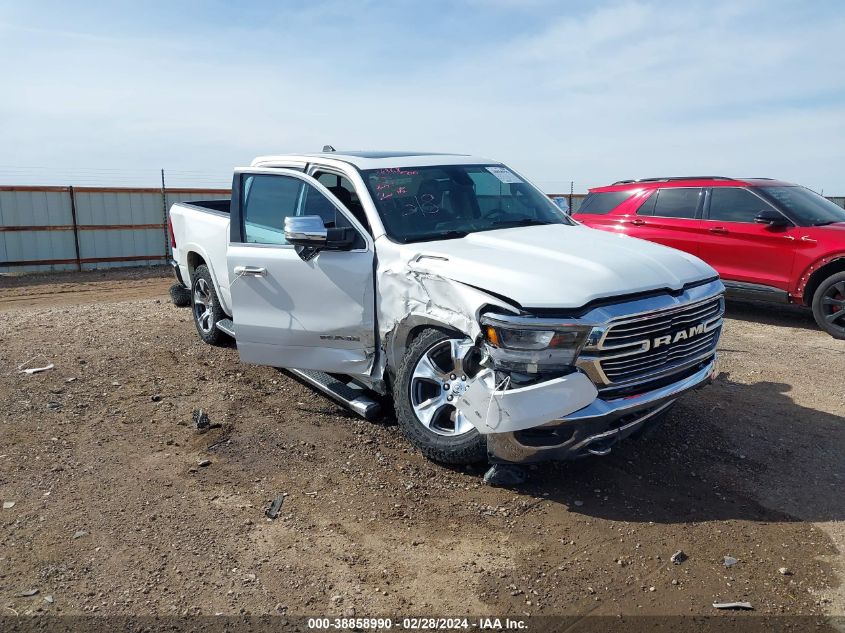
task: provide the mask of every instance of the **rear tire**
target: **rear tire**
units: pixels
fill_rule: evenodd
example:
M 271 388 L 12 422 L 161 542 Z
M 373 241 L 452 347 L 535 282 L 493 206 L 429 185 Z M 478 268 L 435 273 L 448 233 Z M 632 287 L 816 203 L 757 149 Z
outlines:
M 197 331 L 201 339 L 205 342 L 212 345 L 221 345 L 225 340 L 225 334 L 216 328 L 216 323 L 220 320 L 227 318 L 221 307 L 210 272 L 206 265 L 200 265 L 195 270 L 192 280 L 191 297 L 192 311 Z
M 172 303 L 177 307 L 187 307 L 192 304 L 191 291 L 190 289 L 185 287 L 182 283 L 176 283 L 171 286 L 169 291 Z
M 812 308 L 814 317 L 820 328 L 835 338 L 845 340 L 845 271 L 833 275 L 822 281 L 813 295 Z
M 458 383 L 467 371 L 462 364 L 464 357 L 456 362 L 450 351 L 456 349 L 455 345 L 468 340 L 463 336 L 431 328 L 425 330 L 416 338 L 408 349 L 398 369 L 393 387 L 394 404 L 398 424 L 410 442 L 431 460 L 447 464 L 464 465 L 487 461 L 486 439 L 467 420 L 463 419 L 447 398 L 455 391 L 449 382 L 454 374 Z M 439 358 L 435 364 L 429 356 Z M 430 378 L 424 376 L 427 367 Z M 473 376 L 467 374 L 464 383 Z

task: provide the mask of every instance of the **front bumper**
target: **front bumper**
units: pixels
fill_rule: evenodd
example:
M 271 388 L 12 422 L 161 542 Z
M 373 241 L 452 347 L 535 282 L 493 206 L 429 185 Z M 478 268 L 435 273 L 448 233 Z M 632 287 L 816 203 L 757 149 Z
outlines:
M 492 433 L 487 435 L 488 457 L 492 463 L 526 463 L 550 460 L 564 460 L 609 453 L 614 444 L 650 424 L 679 397 L 686 392 L 709 383 L 717 373 L 715 355 L 690 374 L 676 382 L 641 394 L 606 400 L 599 397 L 585 407 L 558 420 L 528 430 L 505 433 Z

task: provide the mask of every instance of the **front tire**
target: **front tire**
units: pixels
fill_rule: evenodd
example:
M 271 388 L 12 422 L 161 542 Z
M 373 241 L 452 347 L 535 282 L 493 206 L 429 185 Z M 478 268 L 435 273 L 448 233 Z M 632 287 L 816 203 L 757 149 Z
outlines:
M 812 304 L 813 315 L 819 327 L 835 338 L 845 340 L 845 272 L 840 272 L 829 277 L 820 283 L 814 294 Z
M 469 344 L 468 338 L 429 327 L 416 338 L 408 349 L 397 372 L 393 387 L 394 402 L 398 424 L 410 442 L 428 458 L 441 463 L 464 465 L 487 461 L 486 440 L 469 421 L 464 418 L 453 404 L 455 397 L 462 392 L 480 368 L 476 363 L 478 351 Z
M 197 331 L 201 339 L 208 344 L 219 345 L 223 343 L 225 334 L 216 328 L 216 323 L 226 317 L 221 307 L 210 272 L 206 265 L 201 265 L 196 268 L 192 279 L 191 300 L 193 316 Z

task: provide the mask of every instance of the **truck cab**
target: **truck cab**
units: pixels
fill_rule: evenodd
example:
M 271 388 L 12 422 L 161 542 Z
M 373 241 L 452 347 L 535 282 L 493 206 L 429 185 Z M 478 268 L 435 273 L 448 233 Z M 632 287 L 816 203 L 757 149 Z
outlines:
M 262 156 L 235 172 L 228 214 L 219 202 L 177 203 L 170 211 L 175 269 L 189 289 L 198 334 L 209 344 L 234 336 L 242 362 L 283 367 L 364 416 L 375 416 L 380 399 L 392 398 L 399 423 L 409 440 L 430 458 L 451 464 L 481 461 L 523 462 L 606 454 L 617 441 L 656 421 L 683 392 L 706 383 L 713 375 L 723 312 L 723 287 L 715 271 L 696 257 L 654 244 L 587 228 L 569 218 L 521 174 L 497 161 L 464 155 L 405 152 L 323 152 L 317 154 Z

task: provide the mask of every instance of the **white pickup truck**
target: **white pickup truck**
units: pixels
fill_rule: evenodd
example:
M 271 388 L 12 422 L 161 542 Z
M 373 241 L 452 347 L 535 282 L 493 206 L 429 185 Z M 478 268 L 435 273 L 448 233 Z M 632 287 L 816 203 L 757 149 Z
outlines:
M 652 243 L 587 228 L 568 217 L 522 175 L 498 162 L 464 155 L 387 152 L 339 152 L 327 147 L 321 154 L 264 156 L 234 173 L 231 200 L 173 204 L 169 215 L 176 277 L 189 289 L 199 337 L 212 344 L 234 336 L 242 361 L 284 368 L 367 418 L 377 415 L 381 399 L 392 396 L 398 422 L 408 439 L 431 459 L 449 463 L 516 463 L 607 454 L 616 442 L 654 423 L 682 393 L 711 381 L 724 314 L 723 286 L 714 270 L 696 257 Z

